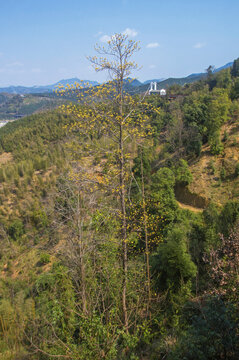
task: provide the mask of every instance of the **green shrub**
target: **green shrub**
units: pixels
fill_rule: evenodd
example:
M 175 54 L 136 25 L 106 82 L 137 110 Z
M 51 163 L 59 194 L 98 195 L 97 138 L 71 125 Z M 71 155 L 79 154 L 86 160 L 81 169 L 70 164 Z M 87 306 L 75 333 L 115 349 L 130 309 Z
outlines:
M 44 265 L 50 262 L 50 255 L 47 253 L 42 253 L 40 256 L 40 260 L 39 260 L 42 265 Z
M 18 240 L 24 233 L 24 227 L 23 222 L 19 219 L 17 219 L 13 221 L 8 228 L 8 233 L 10 237 L 14 240 Z
M 225 129 L 223 136 L 223 140 L 225 143 L 228 139 L 229 135 L 227 131 Z
M 213 160 L 211 159 L 208 167 L 212 172 L 213 176 L 214 175 L 216 170 L 215 165 Z
M 199 309 L 197 314 L 194 315 L 190 320 L 191 324 L 187 331 L 182 334 L 176 344 L 174 351 L 172 351 L 167 359 L 170 360 L 202 360 L 229 359 L 233 360 L 239 358 L 239 352 L 237 332 L 238 330 L 238 320 L 234 315 L 235 311 L 231 305 L 225 304 L 221 299 L 215 298 L 217 299 L 209 299 L 204 306 Z
M 226 171 L 224 167 L 222 167 L 220 171 L 220 178 L 222 181 L 225 180 L 226 176 Z
M 223 144 L 222 144 L 220 139 L 218 137 L 214 137 L 212 138 L 211 138 L 209 142 L 210 144 L 210 148 L 212 155 L 218 155 L 222 154 L 222 153 L 224 149 L 224 148 Z
M 219 221 L 220 227 L 220 233 L 222 233 L 226 236 L 229 236 L 230 230 L 234 227 L 239 216 L 239 202 L 237 201 L 228 201 L 222 210 L 220 217 L 220 223 Z
M 234 171 L 235 177 L 238 177 L 239 175 L 239 163 L 237 163 L 235 167 L 235 173 Z
M 5 182 L 6 181 L 6 177 L 5 170 L 2 168 L 0 168 L 0 182 Z
M 192 175 L 189 168 L 187 161 L 183 159 L 180 159 L 174 171 L 175 175 L 175 181 L 184 185 L 187 185 L 191 183 L 193 179 Z
M 30 215 L 31 221 L 34 227 L 38 230 L 42 230 L 47 228 L 49 221 L 47 215 L 42 207 L 41 209 L 40 206 L 38 204 L 34 204 L 34 205 L 33 209 Z
M 152 266 L 153 272 L 157 273 L 155 285 L 161 290 L 169 289 L 173 290 L 177 292 L 183 284 L 189 283 L 196 275 L 197 270 L 196 266 L 193 262 L 187 248 L 187 241 L 186 230 L 184 227 L 180 228 L 176 225 L 168 234 L 166 242 L 159 244 L 157 251 L 157 253 L 154 257 L 152 262 Z

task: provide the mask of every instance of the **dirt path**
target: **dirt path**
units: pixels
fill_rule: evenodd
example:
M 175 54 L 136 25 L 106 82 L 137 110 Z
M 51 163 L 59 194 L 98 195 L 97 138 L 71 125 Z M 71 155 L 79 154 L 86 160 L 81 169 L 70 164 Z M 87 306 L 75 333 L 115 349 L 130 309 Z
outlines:
M 188 205 L 182 203 L 178 201 L 177 202 L 180 208 L 184 209 L 189 210 L 196 213 L 202 213 L 204 209 L 200 208 L 198 208 Z

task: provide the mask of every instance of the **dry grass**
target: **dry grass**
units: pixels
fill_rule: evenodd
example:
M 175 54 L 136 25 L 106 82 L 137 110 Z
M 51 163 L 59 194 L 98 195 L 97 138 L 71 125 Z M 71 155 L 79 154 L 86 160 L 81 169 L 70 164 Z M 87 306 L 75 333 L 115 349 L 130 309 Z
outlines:
M 13 160 L 13 157 L 11 153 L 3 152 L 5 153 L 0 154 L 0 166 L 5 164 Z
M 225 131 L 227 132 L 228 138 L 224 143 L 224 151 L 222 155 L 214 156 L 210 154 L 209 147 L 207 144 L 203 146 L 202 152 L 200 158 L 195 163 L 191 164 L 190 169 L 193 175 L 193 182 L 190 184 L 189 189 L 192 193 L 195 193 L 203 197 L 220 205 L 224 204 L 229 200 L 239 200 L 239 178 L 234 177 L 234 173 L 236 165 L 239 161 L 239 128 L 237 124 L 227 124 L 222 128 L 221 135 L 222 139 Z M 222 168 L 224 168 L 226 173 L 225 179 L 221 179 L 220 174 Z
M 177 203 L 181 209 L 188 210 L 189 210 L 196 213 L 201 213 L 204 211 L 202 210 L 204 209 L 195 207 L 188 205 L 184 204 L 178 201 L 177 202 Z

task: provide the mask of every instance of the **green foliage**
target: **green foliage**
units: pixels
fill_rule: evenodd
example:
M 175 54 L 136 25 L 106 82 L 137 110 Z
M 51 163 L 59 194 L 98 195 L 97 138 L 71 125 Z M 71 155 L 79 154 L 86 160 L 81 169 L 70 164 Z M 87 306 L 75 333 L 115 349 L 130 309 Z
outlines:
M 211 159 L 209 163 L 209 168 L 211 171 L 214 176 L 216 170 L 214 161 Z
M 19 219 L 16 219 L 11 222 L 8 228 L 8 233 L 10 237 L 14 240 L 19 240 L 24 233 L 24 226 L 23 222 Z
M 234 173 L 235 177 L 238 177 L 239 175 L 239 163 L 237 163 L 235 167 L 235 172 Z
M 224 142 L 228 140 L 229 136 L 228 132 L 225 130 L 223 136 L 223 140 Z
M 219 221 L 220 227 L 220 232 L 224 234 L 226 236 L 228 236 L 230 232 L 235 225 L 239 215 L 239 202 L 237 201 L 228 201 L 225 205 L 221 212 L 220 217 L 220 223 Z
M 48 350 L 54 354 L 56 349 L 50 345 L 47 345 L 44 340 L 44 337 L 57 342 L 57 336 L 63 341 L 70 343 L 74 332 L 75 320 L 75 315 L 73 311 L 75 304 L 75 296 L 71 279 L 68 277 L 66 268 L 59 264 L 54 264 L 50 272 L 40 275 L 35 284 L 33 289 L 36 306 L 36 310 L 39 318 L 39 325 L 34 329 L 28 330 L 33 332 L 31 336 L 35 337 L 34 341 L 46 350 Z M 43 335 L 43 340 L 39 335 L 39 334 Z M 47 324 L 51 324 L 50 328 Z
M 197 270 L 195 264 L 192 262 L 190 254 L 188 252 L 186 240 L 187 240 L 184 228 L 174 227 L 169 233 L 165 242 L 159 245 L 157 252 L 157 254 L 154 258 L 153 267 L 153 271 L 157 273 L 157 287 L 166 289 L 171 287 L 174 291 L 178 291 L 183 284 L 188 282 L 196 276 L 196 272 Z
M 220 127 L 227 121 L 231 104 L 228 95 L 227 89 L 215 88 L 211 93 L 207 93 L 207 91 L 201 92 L 194 92 L 184 100 L 183 109 L 185 121 L 187 126 L 193 126 L 197 128 L 201 136 L 203 141 L 209 139 L 210 144 L 212 153 L 216 155 L 221 153 L 223 149 L 220 139 L 219 134 Z M 197 140 L 194 145 L 196 145 L 201 140 Z
M 224 181 L 226 177 L 226 170 L 223 166 L 220 171 L 220 177 L 222 181 Z
M 0 101 L 1 105 L 0 110 L 0 119 L 16 119 L 19 115 L 24 116 L 30 115 L 34 113 L 39 112 L 46 111 L 50 109 L 53 109 L 62 104 L 63 100 L 56 97 L 56 96 L 53 92 L 46 94 L 26 94 L 23 96 L 19 94 L 14 94 L 4 93 L 0 94 Z
M 86 319 L 84 318 L 79 319 L 78 326 L 77 325 L 75 336 L 77 336 L 77 342 L 79 346 L 77 346 L 79 352 L 76 356 L 80 359 L 91 359 L 89 360 L 99 359 L 104 356 L 108 360 L 116 358 L 118 352 L 117 345 L 117 341 L 111 338 L 111 324 L 107 325 L 102 323 L 101 315 L 93 314 L 92 317 Z
M 197 314 L 192 317 L 192 322 L 189 328 L 181 335 L 177 344 L 167 359 L 174 360 L 179 360 L 183 359 L 188 360 L 201 360 L 205 359 L 209 360 L 220 359 L 236 360 L 239 355 L 238 339 L 236 333 L 238 329 L 239 323 L 235 321 L 234 314 L 234 309 L 232 306 L 224 304 L 222 300 L 216 298 L 214 299 L 208 299 L 205 305 L 201 307 Z
M 33 225 L 36 229 L 41 230 L 46 229 L 49 223 L 49 221 L 47 215 L 42 207 L 41 209 L 39 205 L 35 203 L 30 214 L 30 218 Z
M 181 184 L 186 185 L 190 184 L 192 182 L 193 178 L 188 165 L 187 161 L 181 158 L 175 167 L 174 174 L 175 172 L 175 180 L 176 182 Z
M 198 127 L 194 124 L 190 125 L 187 125 L 184 139 L 183 141 L 185 148 L 186 153 L 191 157 L 194 156 L 200 156 L 201 152 L 202 144 L 202 136 Z
M 239 77 L 239 58 L 238 58 L 234 60 L 233 65 L 231 71 L 231 75 L 234 77 Z
M 208 107 L 210 99 L 210 98 L 207 92 L 203 92 L 194 92 L 190 95 L 185 98 L 183 105 L 183 109 L 185 121 L 186 125 L 193 125 L 197 127 L 202 135 L 204 135 L 206 130 L 205 125 L 205 119 L 207 119 Z
M 239 102 L 238 100 L 234 100 L 231 105 L 230 110 L 230 114 L 233 122 L 236 123 L 238 122 L 239 118 Z
M 144 183 L 147 185 L 149 181 L 151 173 L 152 150 L 153 149 L 146 149 L 142 148 L 144 149 L 139 149 L 139 153 L 137 157 L 134 158 L 134 165 L 132 169 L 134 175 L 137 182 L 137 184 L 136 185 L 134 181 L 134 187 L 140 186 L 142 181 L 141 166 L 141 159 L 142 161 L 142 167 L 143 171 Z M 142 155 L 142 160 L 141 158 Z
M 227 121 L 229 112 L 230 105 L 230 101 L 226 90 L 220 89 L 215 88 L 212 93 L 208 106 L 208 110 L 206 124 L 206 128 L 207 126 L 209 136 L 213 134 L 219 130 L 221 125 Z
M 211 153 L 213 155 L 219 155 L 223 153 L 224 147 L 220 139 L 220 135 L 219 132 L 216 132 L 211 135 L 210 134 L 209 141 Z
M 69 121 L 68 117 L 53 111 L 52 113 L 40 114 L 30 116 L 9 124 L 8 124 L 1 128 L 0 133 L 0 147 L 3 151 L 12 152 L 15 158 L 21 160 L 25 160 L 29 158 L 29 153 L 40 156 L 44 156 L 46 152 L 50 152 L 49 146 L 50 142 L 56 141 L 62 139 L 66 133 L 64 127 Z
M 40 264 L 45 265 L 50 262 L 50 255 L 47 253 L 41 253 L 40 258 Z
M 230 89 L 231 83 L 232 85 L 232 80 L 231 75 L 230 68 L 228 68 L 221 71 L 216 74 L 216 86 L 219 88 Z
M 129 332 L 123 327 L 121 301 L 123 276 L 121 266 L 119 235 L 121 230 L 118 199 L 119 193 L 115 189 L 115 177 L 111 179 L 103 191 L 102 179 L 114 171 L 119 150 L 112 155 L 112 141 L 103 137 L 100 128 L 94 128 L 88 139 L 81 134 L 71 133 L 73 160 L 69 159 L 65 125 L 74 124 L 74 119 L 56 112 L 33 115 L 0 128 L 0 153 L 11 152 L 0 165 L 0 238 L 0 270 L 2 274 L 0 285 L 0 351 L 4 359 L 11 359 L 34 353 L 34 360 L 41 360 L 53 357 L 67 357 L 73 360 L 162 358 L 173 359 L 237 359 L 238 309 L 235 304 L 238 300 L 238 267 L 236 262 L 238 238 L 234 236 L 234 247 L 230 247 L 230 232 L 238 221 L 239 206 L 237 201 L 230 201 L 222 207 L 210 204 L 203 213 L 180 209 L 175 198 L 175 185 L 189 185 L 193 178 L 187 162 L 195 164 L 203 146 L 203 157 L 209 142 L 212 155 L 223 154 L 222 127 L 230 118 L 230 127 L 224 133 L 225 157 L 228 147 L 232 145 L 231 137 L 239 118 L 237 60 L 231 73 L 228 68 L 218 73 L 209 73 L 208 78 L 183 87 L 175 86 L 170 89 L 177 99 L 155 96 L 146 97 L 147 103 L 158 111 L 147 114 L 147 121 L 154 131 L 136 142 L 130 141 L 125 130 L 125 150 L 127 169 L 124 180 L 130 185 L 125 191 L 126 200 L 128 264 L 126 300 L 130 315 Z M 226 168 L 222 167 L 220 173 L 221 190 L 231 189 L 229 181 L 237 182 L 239 167 L 237 163 L 234 176 L 226 176 Z M 150 298 L 148 298 L 148 283 L 146 279 L 145 262 L 146 254 L 150 262 Z M 67 166 L 72 168 L 71 181 L 75 186 L 73 193 L 66 182 Z M 82 270 L 85 276 L 86 312 L 82 305 Z M 86 185 L 82 186 L 82 167 L 77 160 L 85 158 Z M 209 170 L 212 175 L 216 173 L 216 159 L 210 156 Z M 145 209 L 148 244 L 148 254 L 145 250 L 144 210 Z M 222 294 L 221 298 L 205 298 L 205 291 Z M 217 264 L 206 260 L 217 253 Z M 142 200 L 142 169 L 144 181 L 144 208 Z M 97 190 L 90 192 L 92 183 L 97 184 Z M 218 268 L 223 276 L 216 279 Z M 95 151 L 93 156 L 89 149 L 89 143 Z M 97 176 L 92 179 L 92 173 L 96 170 Z M 106 110 L 106 104 L 102 104 L 102 111 Z M 80 195 L 77 199 L 75 189 Z M 79 142 L 82 146 L 79 154 Z M 51 266 L 57 257 L 57 263 Z
M 203 247 L 203 251 L 207 251 L 212 248 L 216 248 L 219 244 L 219 224 L 220 210 L 215 204 L 211 203 L 205 210 L 203 213 L 203 217 L 205 225 L 204 229 L 204 233 L 203 238 L 204 236 L 203 243 L 204 241 Z
M 161 191 L 164 190 L 166 191 L 164 192 L 171 192 L 171 191 L 175 184 L 175 178 L 173 172 L 168 168 L 165 167 L 160 169 L 152 176 L 152 191 L 156 193 Z
M 1 183 L 6 181 L 6 174 L 4 169 L 2 168 L 0 168 L 0 181 Z
M 233 83 L 231 90 L 231 96 L 232 100 L 237 99 L 239 98 L 239 78 L 236 78 L 234 82 Z
M 172 171 L 168 168 L 165 167 L 158 170 L 152 177 L 152 181 L 150 189 L 150 197 L 153 205 L 151 210 L 152 214 L 157 213 L 158 215 L 163 217 L 165 225 L 169 222 L 173 221 L 176 216 L 176 212 L 178 208 L 175 198 L 174 189 L 175 181 L 175 177 Z

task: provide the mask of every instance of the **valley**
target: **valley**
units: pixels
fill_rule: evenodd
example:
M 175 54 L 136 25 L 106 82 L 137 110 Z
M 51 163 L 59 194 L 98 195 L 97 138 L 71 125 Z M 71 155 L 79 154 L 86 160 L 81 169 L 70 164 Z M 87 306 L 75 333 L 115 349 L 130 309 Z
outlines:
M 0 122 L 12 120 L 0 128 L 0 350 L 3 360 L 47 360 L 53 358 L 62 358 L 74 360 L 96 360 L 141 359 L 148 360 L 235 359 L 239 356 L 238 337 L 238 284 L 239 252 L 238 248 L 239 190 L 239 58 L 231 66 L 214 73 L 209 73 L 192 82 L 168 85 L 167 91 L 170 96 L 144 95 L 142 88 L 134 91 L 119 80 L 86 88 L 81 92 L 63 87 L 62 95 L 36 94 L 0 94 Z M 128 47 L 127 38 L 119 33 L 112 41 L 124 42 Z M 104 60 L 100 58 L 98 66 L 105 66 Z M 110 66 L 115 69 L 114 61 Z

